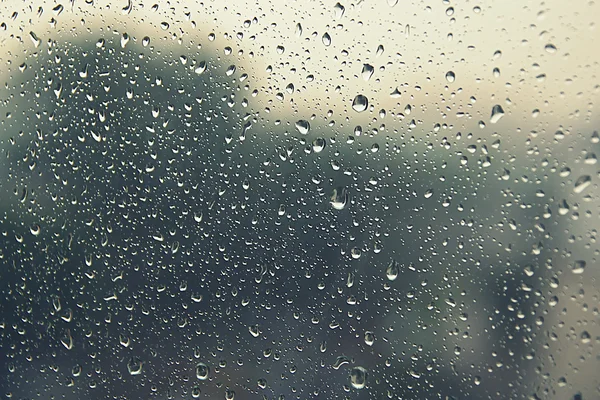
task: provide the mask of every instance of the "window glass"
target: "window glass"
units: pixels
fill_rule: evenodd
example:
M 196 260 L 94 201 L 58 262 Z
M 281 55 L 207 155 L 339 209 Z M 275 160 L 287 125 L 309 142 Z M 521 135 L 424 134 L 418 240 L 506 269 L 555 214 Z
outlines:
M 8 0 L 0 3 L 0 392 L 7 399 L 110 399 L 599 399 L 600 280 L 598 234 L 600 205 L 599 134 L 600 59 L 597 2 L 345 0 L 337 1 L 139 1 L 73 0 L 64 2 Z

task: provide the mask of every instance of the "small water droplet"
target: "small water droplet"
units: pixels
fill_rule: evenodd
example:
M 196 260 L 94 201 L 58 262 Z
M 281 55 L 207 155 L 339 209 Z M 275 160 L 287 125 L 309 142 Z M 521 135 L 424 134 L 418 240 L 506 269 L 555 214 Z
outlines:
M 374 344 L 375 338 L 374 333 L 370 331 L 366 331 L 364 335 L 364 340 L 366 345 L 371 346 Z
M 455 80 L 455 73 L 452 71 L 448 71 L 445 76 L 446 80 L 450 83 L 454 82 Z
M 376 57 L 377 57 L 381 56 L 384 52 L 384 46 L 380 44 L 380 46 L 379 44 L 376 50 Z
M 322 41 L 325 46 L 330 46 L 332 41 L 330 35 L 326 32 L 322 37 Z
M 303 30 L 303 29 L 300 23 L 297 23 L 295 31 L 295 33 L 297 37 L 301 37 Z

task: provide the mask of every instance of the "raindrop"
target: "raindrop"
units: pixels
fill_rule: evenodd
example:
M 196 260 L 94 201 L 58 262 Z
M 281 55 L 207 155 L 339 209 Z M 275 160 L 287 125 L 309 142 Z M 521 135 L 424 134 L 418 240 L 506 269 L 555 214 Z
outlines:
M 206 71 L 206 67 L 207 65 L 205 61 L 200 61 L 194 71 L 195 73 L 199 75 L 205 72 Z
M 357 112 L 362 112 L 366 110 L 368 106 L 368 98 L 363 95 L 357 95 L 354 99 L 352 103 L 352 108 Z
M 502 107 L 498 104 L 493 106 L 490 118 L 490 123 L 494 124 L 498 122 L 504 115 L 504 111 Z
M 399 266 L 397 261 L 393 260 L 389 263 L 389 264 L 386 269 L 386 275 L 388 280 L 392 281 L 396 280 L 399 274 Z
M 374 72 L 374 68 L 372 65 L 368 64 L 363 64 L 362 73 L 361 71 L 362 77 L 365 81 L 371 80 L 370 79 Z
M 252 325 L 250 326 L 249 327 L 249 331 L 252 336 L 256 338 L 257 337 L 260 335 L 260 330 L 258 325 Z
M 375 338 L 374 333 L 370 331 L 366 331 L 364 335 L 364 340 L 366 345 L 371 346 L 374 344 Z
M 342 355 L 343 356 L 338 356 L 332 366 L 333 369 L 338 370 L 341 366 L 349 363 L 350 361 L 351 360 L 347 357 Z
M 331 42 L 331 38 L 329 34 L 326 32 L 322 37 L 322 41 L 325 46 L 330 46 Z
M 356 366 L 351 370 L 350 375 L 350 379 L 352 387 L 356 389 L 363 389 L 366 385 L 367 374 L 367 370 L 365 368 L 358 366 Z
M 300 23 L 297 23 L 295 31 L 295 33 L 297 37 L 301 37 L 303 30 L 303 29 Z
M 455 73 L 452 71 L 448 71 L 445 76 L 446 80 L 450 83 L 454 82 L 455 80 Z
M 571 272 L 574 274 L 582 274 L 585 270 L 586 265 L 586 261 L 582 260 L 575 260 L 571 265 Z
M 309 133 L 310 129 L 310 124 L 308 121 L 304 120 L 300 120 L 295 123 L 296 130 L 297 129 L 301 134 L 305 135 Z
M 349 200 L 349 196 L 346 189 L 342 187 L 338 187 L 334 189 L 330 198 L 330 203 L 332 207 L 336 210 L 343 210 L 346 206 Z
M 139 359 L 136 357 L 132 357 L 129 361 L 127 365 L 127 368 L 130 375 L 138 375 L 142 373 L 143 366 L 143 362 Z
M 313 151 L 316 153 L 320 153 L 325 148 L 326 144 L 326 143 L 325 139 L 321 138 L 318 138 L 314 140 L 312 144 L 313 146 Z
M 345 11 L 345 7 L 341 4 L 339 2 L 335 4 L 334 9 L 335 18 L 337 19 L 341 19 L 343 16 Z
M 208 377 L 210 372 L 210 368 L 204 363 L 201 362 L 196 365 L 195 372 L 197 379 L 201 380 L 205 380 L 209 378 Z
M 582 175 L 575 182 L 573 191 L 578 194 L 583 192 L 591 183 L 591 177 L 588 175 Z

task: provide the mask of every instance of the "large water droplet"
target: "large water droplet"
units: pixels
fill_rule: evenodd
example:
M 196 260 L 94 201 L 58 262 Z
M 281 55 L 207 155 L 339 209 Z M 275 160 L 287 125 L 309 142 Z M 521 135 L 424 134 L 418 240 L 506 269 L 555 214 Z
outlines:
M 354 99 L 352 103 L 352 108 L 357 112 L 362 112 L 366 110 L 368 106 L 368 100 L 366 96 L 362 95 L 357 95 Z
M 342 210 L 346 207 L 349 197 L 346 189 L 342 187 L 338 187 L 333 190 L 330 199 L 330 203 L 333 208 L 337 210 Z
M 195 371 L 197 379 L 202 380 L 207 380 L 210 372 L 210 368 L 204 363 L 201 362 L 196 365 L 196 367 Z
M 455 73 L 452 71 L 448 71 L 445 76 L 446 80 L 450 83 L 454 82 L 455 80 Z
M 571 265 L 571 272 L 574 274 L 582 274 L 585 270 L 586 265 L 586 261 L 582 260 L 575 260 Z
M 575 182 L 573 191 L 578 194 L 584 191 L 591 183 L 591 177 L 588 175 L 582 175 Z
M 310 124 L 308 121 L 304 120 L 300 120 L 296 122 L 295 126 L 298 131 L 302 134 L 307 135 L 310 130 Z
M 372 65 L 368 64 L 363 64 L 362 73 L 361 71 L 362 77 L 365 81 L 371 80 L 370 79 L 374 72 L 374 68 Z
M 143 365 L 142 361 L 136 357 L 132 357 L 129 361 L 127 365 L 127 368 L 130 375 L 138 375 L 142 373 Z
M 315 153 L 319 153 L 325 148 L 326 144 L 326 143 L 325 139 L 321 138 L 318 138 L 314 140 L 312 144 L 313 146 L 313 150 Z
M 322 41 L 325 46 L 330 46 L 331 44 L 331 36 L 326 32 L 322 37 Z
M 490 118 L 490 123 L 494 124 L 498 122 L 504 115 L 504 111 L 502 107 L 498 104 L 493 106 Z
M 398 262 L 394 260 L 392 260 L 386 269 L 386 275 L 388 280 L 393 281 L 398 277 L 399 273 L 399 269 Z
M 356 366 L 351 370 L 350 377 L 351 384 L 354 388 L 359 389 L 363 389 L 366 385 L 367 374 L 367 370 L 365 368 L 358 366 Z

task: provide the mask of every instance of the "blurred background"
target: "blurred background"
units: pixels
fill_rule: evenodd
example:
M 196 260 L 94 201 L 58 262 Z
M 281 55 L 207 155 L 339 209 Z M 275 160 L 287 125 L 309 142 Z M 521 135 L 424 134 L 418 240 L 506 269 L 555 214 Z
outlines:
M 60 2 L 0 2 L 0 340 L 0 393 L 7 398 L 174 399 L 186 398 L 267 399 L 341 398 L 358 399 L 594 399 L 600 397 L 598 245 L 598 115 L 600 55 L 592 50 L 598 38 L 596 3 L 470 2 L 401 3 L 396 0 L 172 3 L 86 1 Z

